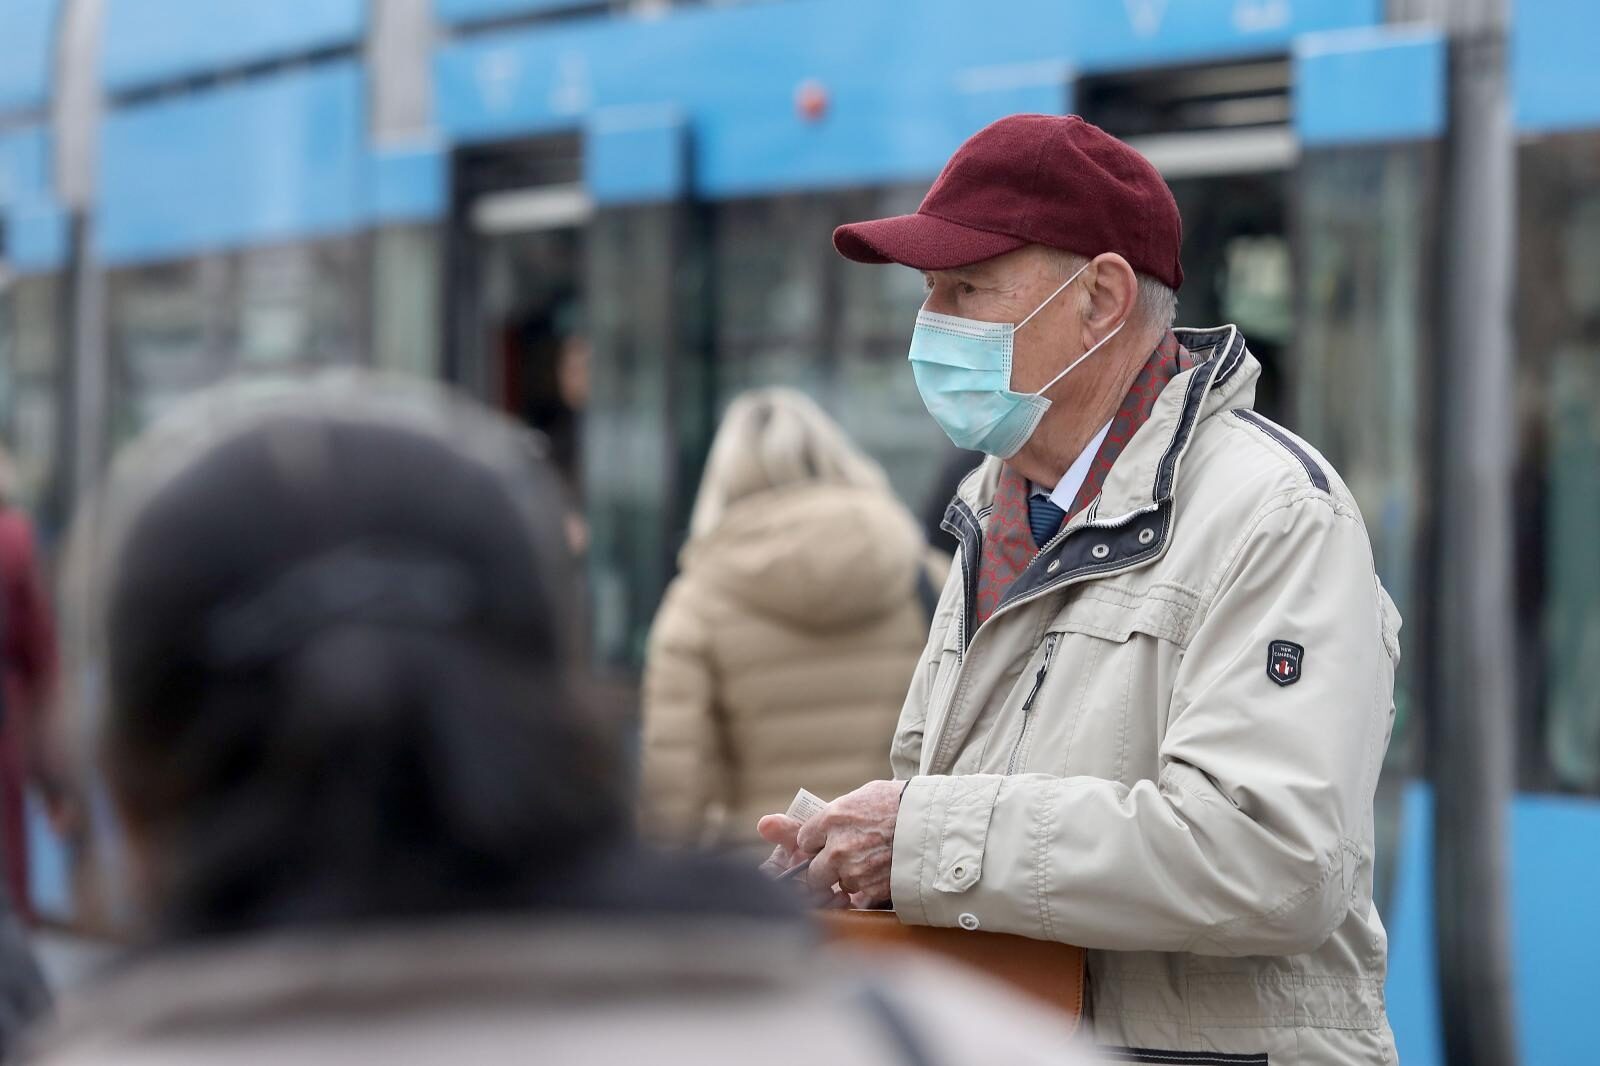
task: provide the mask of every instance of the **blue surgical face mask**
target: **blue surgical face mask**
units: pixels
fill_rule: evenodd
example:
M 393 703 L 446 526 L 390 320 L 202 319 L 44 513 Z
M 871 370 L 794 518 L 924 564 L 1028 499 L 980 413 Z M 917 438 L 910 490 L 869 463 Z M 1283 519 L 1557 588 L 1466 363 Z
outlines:
M 927 409 L 956 446 L 1006 459 L 1015 455 L 1029 439 L 1052 404 L 1043 394 L 1121 331 L 1126 319 L 1034 394 L 1023 394 L 1010 390 L 1015 334 L 1087 269 L 1087 262 L 1020 323 L 994 323 L 929 312 L 926 308 L 919 312 L 911 343 L 909 356 L 917 385 Z

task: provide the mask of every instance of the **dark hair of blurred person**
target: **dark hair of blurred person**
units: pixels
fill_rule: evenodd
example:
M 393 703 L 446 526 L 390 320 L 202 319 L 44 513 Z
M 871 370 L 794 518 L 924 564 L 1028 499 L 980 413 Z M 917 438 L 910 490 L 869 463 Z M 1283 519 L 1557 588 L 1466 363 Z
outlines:
M 505 426 L 448 413 L 327 390 L 251 404 L 203 446 L 151 440 L 143 458 L 164 468 L 112 505 L 103 592 L 105 699 L 99 739 L 106 784 L 130 835 L 140 898 L 160 901 L 159 925 L 168 936 L 204 935 L 297 923 L 389 918 L 522 906 L 598 845 L 619 836 L 623 803 L 616 757 L 568 684 L 561 606 L 570 594 L 559 523 L 554 477 Z
M 1008 1045 L 1026 1011 L 946 973 L 918 967 L 893 990 L 858 995 L 859 967 L 825 973 L 795 908 L 756 873 L 697 857 L 650 857 L 627 839 L 628 794 L 618 735 L 586 710 L 568 672 L 567 604 L 573 589 L 554 472 L 520 431 L 471 404 L 423 387 L 342 375 L 311 385 L 213 395 L 164 423 L 122 459 L 75 537 L 65 588 L 75 704 L 123 830 L 142 942 L 122 966 L 67 1002 L 38 1059 L 46 1063 L 294 1061 L 406 1063 L 476 1061 L 808 1062 L 813 1051 L 846 1066 L 884 1061 L 882 1049 L 930 997 L 988 1009 Z M 949 1057 L 899 1056 L 906 1061 L 963 1061 L 974 1039 L 951 1029 Z M 819 1029 L 773 1053 L 778 1029 Z

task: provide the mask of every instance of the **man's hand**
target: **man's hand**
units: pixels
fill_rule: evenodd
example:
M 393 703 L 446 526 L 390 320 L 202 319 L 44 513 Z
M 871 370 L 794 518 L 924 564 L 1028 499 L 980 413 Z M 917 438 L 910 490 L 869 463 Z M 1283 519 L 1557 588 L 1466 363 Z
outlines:
M 760 819 L 757 826 L 758 833 L 765 841 L 774 845 L 774 852 L 761 866 L 761 870 L 773 875 L 780 874 L 804 861 L 809 856 L 799 855 L 797 840 L 802 823 L 796 819 L 784 814 L 771 814 Z
M 836 800 L 798 829 L 790 855 L 814 857 L 804 877 L 815 890 L 830 891 L 835 884 L 858 906 L 868 906 L 889 900 L 894 834 L 904 782 L 876 780 Z M 787 841 L 768 836 L 765 829 L 761 835 L 783 847 Z M 776 830 L 776 826 L 768 827 L 768 818 L 761 825 Z

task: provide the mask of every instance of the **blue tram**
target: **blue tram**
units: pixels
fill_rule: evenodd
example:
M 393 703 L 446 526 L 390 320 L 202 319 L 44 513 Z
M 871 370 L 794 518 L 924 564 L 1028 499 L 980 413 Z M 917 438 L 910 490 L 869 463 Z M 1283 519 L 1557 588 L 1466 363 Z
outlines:
M 1238 322 L 1267 366 L 1261 406 L 1327 451 L 1360 497 L 1383 574 L 1408 620 L 1400 721 L 1384 781 L 1382 895 L 1392 938 L 1391 1015 L 1407 1063 L 1441 1062 L 1430 864 L 1433 817 L 1421 736 L 1449 724 L 1428 679 L 1455 668 L 1431 638 L 1434 538 L 1448 522 L 1433 491 L 1457 459 L 1435 443 L 1451 355 L 1438 344 L 1448 47 L 1425 2 L 1370 0 L 1015 0 L 978 6 L 942 0 L 791 0 L 676 4 L 661 0 L 0 0 L 0 423 L 21 467 L 24 497 L 55 531 L 118 445 L 183 394 L 228 374 L 359 363 L 454 381 L 549 433 L 587 514 L 595 669 L 626 680 L 673 562 L 716 414 L 749 384 L 787 382 L 815 394 L 886 467 L 914 509 L 931 493 L 946 450 L 902 362 L 922 282 L 909 272 L 864 269 L 834 257 L 827 236 L 838 222 L 912 209 L 952 148 L 980 125 L 1013 111 L 1079 112 L 1141 148 L 1168 177 L 1187 222 L 1182 323 Z M 1600 473 L 1600 76 L 1589 54 L 1600 37 L 1600 6 L 1585 0 L 1522 3 L 1509 32 L 1517 182 L 1516 423 L 1504 461 L 1515 480 L 1514 552 L 1518 795 L 1513 804 L 1513 918 L 1523 1053 L 1528 1064 L 1587 1062 L 1585 963 L 1600 947 L 1600 703 Z M 563 368 L 575 345 L 587 353 L 580 405 Z

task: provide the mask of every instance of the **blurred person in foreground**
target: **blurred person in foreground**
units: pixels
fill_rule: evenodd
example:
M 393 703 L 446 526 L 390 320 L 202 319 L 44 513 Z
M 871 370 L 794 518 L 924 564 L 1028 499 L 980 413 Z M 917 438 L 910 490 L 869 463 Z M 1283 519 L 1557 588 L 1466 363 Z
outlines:
M 112 811 L 133 946 L 127 961 L 67 1004 L 36 1060 L 47 1063 L 387 1062 L 790 1063 L 977 1062 L 983 1046 L 1009 1061 L 1060 1061 L 1051 1024 L 962 976 L 931 965 L 829 961 L 812 951 L 810 930 L 760 877 L 696 858 L 654 859 L 628 841 L 630 807 L 617 735 L 587 711 L 569 674 L 566 633 L 572 568 L 561 528 L 560 486 L 548 462 L 530 460 L 531 438 L 476 406 L 421 386 L 343 375 L 302 385 L 225 390 L 174 414 L 123 456 L 75 534 L 66 576 L 73 710 Z
M 840 227 L 835 248 L 858 262 L 904 264 L 924 273 L 928 294 L 910 339 L 910 367 L 929 411 L 956 444 L 990 456 L 960 487 L 945 520 L 962 544 L 891 747 L 895 780 L 869 782 L 803 824 L 775 813 L 760 824 L 782 867 L 815 857 L 805 875 L 816 890 L 838 888 L 869 905 L 890 901 L 904 923 L 1002 932 L 1086 946 L 1094 1037 L 1138 1062 L 1378 1065 L 1396 1058 L 1383 1000 L 1388 940 L 1372 900 L 1375 785 L 1391 730 L 1399 616 L 1377 579 L 1365 527 L 1348 489 L 1315 449 L 1252 410 L 1260 368 L 1236 326 L 1173 330 L 1182 229 L 1176 204 L 1157 170 L 1133 149 L 1075 116 L 1017 115 L 992 123 L 959 148 L 915 214 Z
M 770 388 L 746 392 L 730 405 L 713 443 L 692 516 L 690 539 L 682 554 L 682 570 L 665 594 L 649 640 L 643 692 L 643 820 L 654 836 L 683 843 L 750 847 L 763 856 L 768 850 L 754 830 L 759 815 L 785 807 L 801 787 L 831 799 L 879 773 L 927 628 L 930 554 L 909 511 L 894 497 L 882 467 L 858 450 L 815 402 L 792 389 Z

